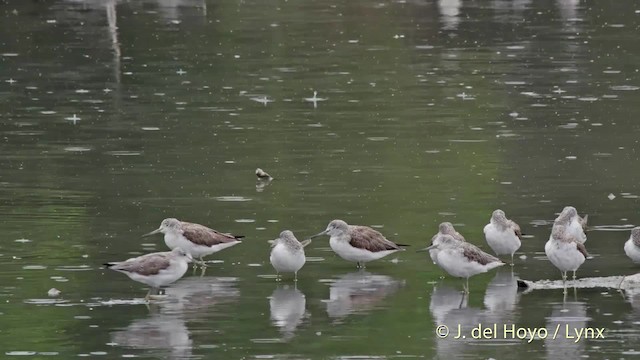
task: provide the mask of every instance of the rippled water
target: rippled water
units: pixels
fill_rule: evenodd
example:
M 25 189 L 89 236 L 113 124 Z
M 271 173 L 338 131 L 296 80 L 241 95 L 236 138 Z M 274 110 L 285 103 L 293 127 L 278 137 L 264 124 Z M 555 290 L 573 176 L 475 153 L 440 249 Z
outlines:
M 587 248 L 593 256 L 577 272 L 582 277 L 636 274 L 637 270 L 621 249 L 637 219 L 638 170 L 639 57 L 638 32 L 640 8 L 634 1 L 355 1 L 342 2 L 166 1 L 3 1 L 0 25 L 0 203 L 4 236 L 0 240 L 0 354 L 38 357 L 249 358 L 568 358 L 628 358 L 640 352 L 640 322 L 635 291 L 601 288 L 518 292 L 515 279 L 558 279 L 561 275 L 547 260 L 543 250 L 554 218 L 566 204 L 590 215 Z M 166 248 L 160 237 L 140 238 L 167 217 L 176 217 L 246 236 L 244 243 L 213 256 L 207 273 L 191 272 L 166 290 L 166 295 L 146 306 L 146 288 L 100 264 Z M 472 278 L 470 296 L 461 294 L 462 281 L 448 277 L 416 249 L 424 247 L 442 221 L 451 221 L 468 240 L 487 249 L 481 230 L 498 206 L 519 223 L 526 235 L 514 266 Z M 276 281 L 268 259 L 269 243 L 282 229 L 291 229 L 301 238 L 319 232 L 334 218 L 375 227 L 393 240 L 412 245 L 412 250 L 370 264 L 364 273 L 333 255 L 325 238 L 318 238 L 306 249 L 308 260 L 297 284 Z M 557 339 L 452 338 L 458 327 L 467 335 L 478 325 L 490 326 L 554 330 L 558 328 L 605 328 L 605 339 Z M 275 177 L 272 182 L 256 182 L 254 171 L 259 166 Z M 435 335 L 439 325 L 447 325 L 453 334 L 444 339 Z M 52 287 L 62 291 L 58 298 L 46 295 Z

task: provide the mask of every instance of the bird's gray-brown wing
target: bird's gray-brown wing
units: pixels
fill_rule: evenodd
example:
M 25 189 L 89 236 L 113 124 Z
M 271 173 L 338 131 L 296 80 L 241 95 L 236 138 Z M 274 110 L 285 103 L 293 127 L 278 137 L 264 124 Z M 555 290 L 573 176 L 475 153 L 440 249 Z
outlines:
M 210 246 L 237 241 L 243 237 L 222 233 L 199 224 L 184 222 L 182 222 L 183 236 L 193 243 L 199 245 Z
M 394 243 L 388 240 L 379 232 L 371 228 L 364 226 L 351 226 L 349 233 L 351 238 L 349 243 L 354 247 L 373 252 L 376 252 L 390 250 L 398 250 L 401 248 Z
M 162 270 L 167 269 L 170 265 L 170 258 L 167 253 L 154 253 L 145 255 L 122 262 L 111 264 L 105 264 L 115 270 L 124 272 L 135 273 L 146 276 L 153 275 L 157 275 Z
M 510 226 L 513 230 L 516 236 L 521 240 L 522 240 L 522 234 L 520 226 L 518 224 L 511 220 L 509 220 Z
M 586 248 L 583 243 L 581 243 L 578 241 L 574 241 L 576 244 L 577 249 L 585 258 L 585 259 L 589 256 L 587 251 Z
M 587 229 L 588 215 L 587 213 L 583 218 L 578 217 L 580 225 L 581 225 L 583 230 L 585 230 Z
M 463 255 L 470 261 L 477 262 L 482 265 L 486 265 L 493 262 L 500 262 L 499 259 L 483 251 L 477 247 L 469 243 L 464 243 L 463 248 Z

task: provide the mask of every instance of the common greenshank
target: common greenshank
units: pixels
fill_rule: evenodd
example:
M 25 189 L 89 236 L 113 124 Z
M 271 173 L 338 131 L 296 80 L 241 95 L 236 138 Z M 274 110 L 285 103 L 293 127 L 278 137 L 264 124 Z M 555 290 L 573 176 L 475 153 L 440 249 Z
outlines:
M 506 218 L 504 211 L 498 209 L 493 212 L 490 221 L 483 229 L 486 240 L 488 244 L 497 256 L 504 255 L 511 255 L 511 261 L 510 265 L 514 266 L 514 253 L 520 248 L 521 244 L 522 234 L 519 225 L 513 221 Z
M 180 221 L 174 218 L 167 218 L 162 221 L 159 228 L 142 236 L 148 236 L 163 232 L 165 244 L 172 249 L 179 247 L 183 249 L 195 259 L 199 259 L 199 263 L 202 267 L 206 266 L 203 260 L 203 256 L 207 256 L 240 243 L 240 239 L 244 237 L 219 232 L 199 224 Z
M 439 226 L 439 231 L 432 237 L 431 241 L 431 245 L 438 244 L 441 240 L 443 235 L 451 235 L 454 239 L 465 242 L 465 238 L 461 234 L 455 230 L 454 226 L 449 222 L 442 222 Z M 429 249 L 429 253 L 433 263 L 437 265 L 437 255 L 440 250 L 436 247 Z
M 635 263 L 640 263 L 640 227 L 636 227 L 632 229 L 630 237 L 626 242 L 624 246 L 624 250 L 627 256 Z
M 568 225 L 560 224 L 554 224 L 550 238 L 545 246 L 545 252 L 549 260 L 561 271 L 563 284 L 566 284 L 567 275 L 567 271 L 573 271 L 573 279 L 576 280 L 575 272 L 584 262 L 588 256 L 586 249 L 582 242 L 574 235 L 570 231 Z M 566 285 L 565 292 L 566 294 Z
M 103 264 L 113 270 L 123 273 L 133 280 L 147 285 L 151 287 L 145 298 L 149 300 L 152 290 L 159 290 L 160 287 L 168 285 L 178 280 L 184 275 L 188 268 L 188 264 L 192 259 L 191 255 L 180 248 L 176 248 L 171 251 L 152 253 L 133 258 L 120 262 L 111 262 Z
M 347 261 L 356 262 L 359 268 L 365 268 L 365 263 L 376 260 L 401 250 L 408 245 L 396 244 L 386 238 L 379 232 L 367 226 L 349 225 L 345 222 L 341 220 L 334 220 L 330 222 L 325 230 L 310 237 L 312 238 L 323 235 L 329 235 L 330 239 L 329 243 L 332 250 L 342 258 Z
M 441 237 L 439 242 L 428 247 L 422 250 L 425 251 L 434 248 L 440 249 L 437 255 L 437 264 L 448 273 L 455 277 L 465 278 L 464 292 L 469 293 L 469 284 L 468 286 L 469 277 L 482 273 L 488 272 L 490 270 L 506 264 L 499 259 L 483 251 L 474 245 L 469 243 L 458 240 L 450 235 L 446 234 Z
M 270 240 L 272 247 L 270 257 L 270 261 L 272 265 L 277 272 L 277 281 L 280 281 L 280 273 L 294 273 L 294 281 L 297 281 L 297 272 L 302 268 L 306 261 L 304 248 L 311 243 L 311 238 L 300 242 L 297 239 L 291 231 L 286 230 L 281 232 L 278 238 L 274 240 Z

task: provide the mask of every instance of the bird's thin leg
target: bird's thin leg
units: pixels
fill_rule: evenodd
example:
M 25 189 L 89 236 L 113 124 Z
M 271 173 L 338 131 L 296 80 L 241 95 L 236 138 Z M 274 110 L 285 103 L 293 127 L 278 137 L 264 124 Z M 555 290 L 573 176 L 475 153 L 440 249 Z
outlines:
M 281 281 L 279 272 L 277 272 L 276 277 L 276 282 L 280 282 Z
M 152 288 L 150 288 L 147 293 L 145 297 L 145 301 L 148 301 L 146 302 L 150 301 L 150 297 Z
M 208 267 L 207 266 L 204 260 L 203 259 L 202 255 L 199 259 L 199 265 L 204 268 L 204 267 Z
M 468 278 L 466 278 L 466 280 L 463 286 L 464 288 L 464 292 L 468 294 L 469 292 L 469 287 Z
M 361 264 L 358 260 L 357 265 L 357 269 L 361 269 L 362 267 L 361 268 Z
M 200 277 L 203 277 L 205 274 L 207 267 L 208 266 L 202 266 L 201 268 L 201 272 Z
M 461 298 L 458 308 L 461 309 L 462 309 L 462 306 L 464 302 L 465 298 L 466 297 L 468 293 L 464 292 L 463 291 L 463 296 Z
M 294 272 L 294 282 L 297 282 L 298 280 L 297 276 L 297 272 L 298 271 Z
M 576 270 L 574 270 L 573 273 L 573 279 L 575 282 L 576 278 Z
M 361 267 L 363 270 L 366 269 L 366 263 L 364 262 L 363 261 Z
M 511 261 L 510 266 L 512 266 L 513 268 L 514 264 L 514 253 L 512 253 L 511 256 Z
M 563 287 L 563 293 L 566 294 L 567 292 L 566 284 L 567 276 L 566 271 L 562 271 Z

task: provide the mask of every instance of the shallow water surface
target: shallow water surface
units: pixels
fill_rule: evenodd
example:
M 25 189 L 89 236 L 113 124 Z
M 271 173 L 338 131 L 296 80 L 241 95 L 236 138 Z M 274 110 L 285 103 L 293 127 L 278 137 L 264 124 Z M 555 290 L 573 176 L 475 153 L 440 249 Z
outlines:
M 586 246 L 592 257 L 578 270 L 578 277 L 629 275 L 638 271 L 621 249 L 638 220 L 638 123 L 633 115 L 640 111 L 637 32 L 640 7 L 634 1 L 411 1 L 285 2 L 184 0 L 139 2 L 62 0 L 47 2 L 4 1 L 0 15 L 0 207 L 4 232 L 0 242 L 0 353 L 5 356 L 143 358 L 415 358 L 630 358 L 640 351 L 640 321 L 636 291 L 611 288 L 541 289 L 519 292 L 515 279 L 560 279 L 560 275 L 543 253 L 553 220 L 566 204 L 590 215 Z M 167 249 L 161 237 L 141 238 L 170 216 L 246 236 L 243 243 L 214 255 L 205 273 L 191 270 L 150 304 L 143 300 L 147 288 L 100 264 Z M 481 230 L 497 207 L 521 225 L 525 237 L 514 264 L 470 279 L 471 294 L 462 295 L 462 280 L 446 277 L 419 249 L 425 247 L 441 221 L 450 221 L 471 242 L 489 251 Z M 326 237 L 317 238 L 305 249 L 308 260 L 295 285 L 289 277 L 278 283 L 268 259 L 269 241 L 288 228 L 301 239 L 321 231 L 335 218 L 373 227 L 410 249 L 357 269 L 332 253 Z M 474 340 L 472 333 L 477 328 L 528 329 L 550 334 L 545 338 L 511 337 L 502 330 Z M 566 330 L 604 328 L 604 338 L 572 339 Z M 253 171 L 259 166 L 276 178 L 270 182 L 257 182 Z M 446 338 L 437 336 L 442 325 L 451 331 Z M 62 291 L 58 297 L 46 296 L 51 287 Z

